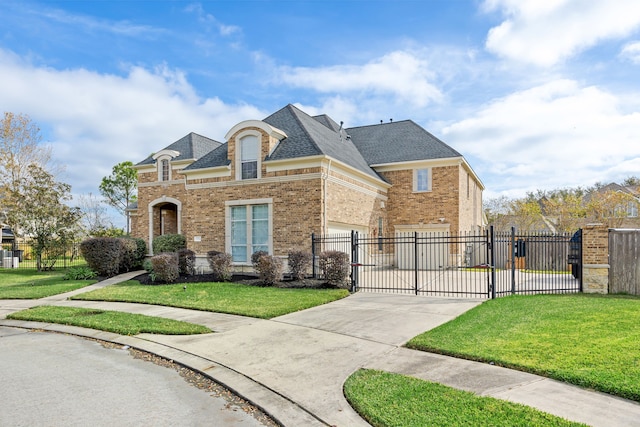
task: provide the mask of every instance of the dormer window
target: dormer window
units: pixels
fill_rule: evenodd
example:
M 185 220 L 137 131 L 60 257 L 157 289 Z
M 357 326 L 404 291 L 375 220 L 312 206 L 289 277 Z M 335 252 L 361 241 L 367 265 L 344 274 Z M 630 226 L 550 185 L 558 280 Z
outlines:
M 244 180 L 249 179 L 254 179 L 258 178 L 258 158 L 259 148 L 258 137 L 253 135 L 248 135 L 240 139 L 240 179 Z
M 169 181 L 170 179 L 170 164 L 169 160 L 165 159 L 163 159 L 160 166 L 161 170 L 161 181 Z

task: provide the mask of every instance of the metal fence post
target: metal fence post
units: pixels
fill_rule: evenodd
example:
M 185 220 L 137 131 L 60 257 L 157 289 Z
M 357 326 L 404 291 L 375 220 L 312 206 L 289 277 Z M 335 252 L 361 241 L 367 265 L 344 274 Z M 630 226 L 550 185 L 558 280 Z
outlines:
M 316 261 L 316 244 L 315 233 L 311 233 L 312 246 L 311 250 L 312 252 L 312 277 L 317 280 Z
M 414 232 L 414 284 L 415 294 L 418 295 L 418 264 L 419 260 L 418 251 L 419 248 L 418 243 L 418 232 Z
M 490 226 L 490 241 L 489 245 L 490 253 L 490 260 L 491 278 L 490 289 L 491 299 L 496 299 L 496 279 L 495 256 L 495 252 L 496 248 L 495 241 L 495 233 L 494 226 Z
M 511 294 L 514 295 L 516 291 L 516 280 L 515 276 L 516 266 L 516 250 L 515 231 L 515 227 L 512 226 L 511 229 Z

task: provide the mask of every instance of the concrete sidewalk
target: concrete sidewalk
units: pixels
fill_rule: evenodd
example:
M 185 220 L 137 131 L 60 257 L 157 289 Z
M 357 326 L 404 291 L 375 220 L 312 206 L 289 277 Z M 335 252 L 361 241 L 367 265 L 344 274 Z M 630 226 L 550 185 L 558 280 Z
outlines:
M 92 337 L 128 345 L 172 359 L 202 372 L 259 406 L 285 426 L 314 425 L 357 426 L 366 424 L 348 404 L 342 394 L 343 382 L 356 370 L 363 367 L 400 373 L 442 383 L 457 388 L 525 404 L 565 418 L 595 426 L 640 426 L 640 404 L 533 375 L 489 365 L 401 348 L 402 344 L 417 334 L 446 322 L 479 304 L 480 300 L 449 299 L 382 294 L 358 293 L 339 301 L 269 320 L 147 305 L 64 300 L 63 295 L 30 302 L 29 306 L 46 304 L 90 307 L 131 312 L 183 320 L 206 325 L 217 333 L 192 336 L 166 336 L 147 334 L 129 337 L 67 326 L 0 320 L 0 325 L 19 327 L 34 327 Z M 0 300 L 0 315 L 23 308 L 28 304 L 24 301 Z

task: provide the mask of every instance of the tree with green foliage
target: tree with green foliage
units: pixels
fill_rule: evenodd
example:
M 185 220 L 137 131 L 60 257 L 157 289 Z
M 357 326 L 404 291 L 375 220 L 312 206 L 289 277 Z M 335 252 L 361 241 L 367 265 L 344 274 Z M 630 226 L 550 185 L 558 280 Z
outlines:
M 106 200 L 106 203 L 113 207 L 126 217 L 126 229 L 127 235 L 130 231 L 130 220 L 127 209 L 129 205 L 137 200 L 137 170 L 133 167 L 133 163 L 129 161 L 125 161 L 115 165 L 112 169 L 112 175 L 103 178 L 99 188 L 100 192 Z
M 0 121 L 0 206 L 5 219 L 10 227 L 17 231 L 18 224 L 12 222 L 13 216 L 8 216 L 11 211 L 23 209 L 15 198 L 20 191 L 20 187 L 24 181 L 29 178 L 29 166 L 34 164 L 45 170 L 51 171 L 51 148 L 41 144 L 42 139 L 39 127 L 32 121 L 28 115 L 5 112 Z
M 79 208 L 71 208 L 63 202 L 71 200 L 71 186 L 55 180 L 52 174 L 36 164 L 31 164 L 26 171 L 26 176 L 17 188 L 11 191 L 10 195 L 20 209 L 12 209 L 7 213 L 12 225 L 16 223 L 21 233 L 31 239 L 38 271 L 51 269 L 58 257 L 63 256 L 68 243 L 72 242 L 78 229 L 78 225 L 81 215 Z

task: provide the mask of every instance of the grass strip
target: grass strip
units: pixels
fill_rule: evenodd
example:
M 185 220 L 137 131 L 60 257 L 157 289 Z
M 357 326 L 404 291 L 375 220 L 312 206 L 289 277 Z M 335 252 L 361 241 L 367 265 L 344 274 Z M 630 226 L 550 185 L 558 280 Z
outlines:
M 407 347 L 488 362 L 545 376 L 640 402 L 640 298 L 628 296 L 571 294 L 573 295 L 549 295 L 513 296 L 487 301 L 446 324 L 418 336 L 407 342 Z
M 173 335 L 185 335 L 210 333 L 211 330 L 203 326 L 176 320 L 122 312 L 70 307 L 48 306 L 39 306 L 33 308 L 13 313 L 6 317 L 10 319 L 52 323 L 83 327 L 115 333 L 122 335 L 136 335 L 142 333 Z
M 185 285 L 180 284 L 168 285 L 142 285 L 138 281 L 132 280 L 72 297 L 72 299 L 143 303 L 209 311 L 267 319 L 328 303 L 345 297 L 349 295 L 348 291 L 343 289 L 291 289 L 253 286 L 235 283 L 192 283 Z
M 10 270 L 0 271 L 0 299 L 37 299 L 68 292 L 96 283 L 96 280 L 63 280 L 63 275 L 59 272 L 38 272 L 34 270 L 26 270 L 12 269 Z
M 344 384 L 345 397 L 358 413 L 374 427 L 403 426 L 429 426 L 434 427 L 483 426 L 584 426 L 526 406 L 489 397 L 478 396 L 470 392 L 457 390 L 446 386 L 402 375 L 373 370 L 362 369 L 350 376 Z

